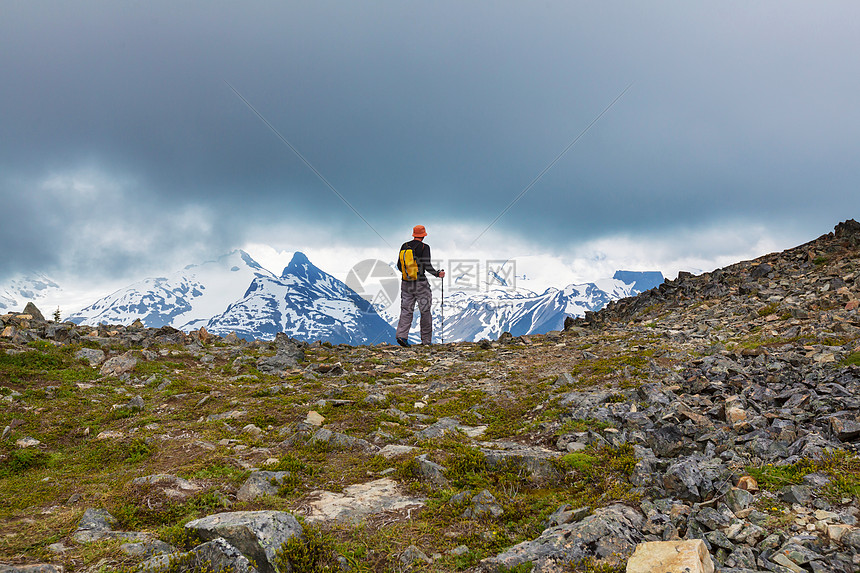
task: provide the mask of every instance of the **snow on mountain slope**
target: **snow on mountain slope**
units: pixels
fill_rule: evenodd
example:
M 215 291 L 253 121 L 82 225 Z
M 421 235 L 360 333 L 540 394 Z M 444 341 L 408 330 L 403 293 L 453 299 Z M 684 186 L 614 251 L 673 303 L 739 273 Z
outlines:
M 0 313 L 22 311 L 28 302 L 32 302 L 38 306 L 43 301 L 60 292 L 62 287 L 43 274 L 17 275 L 4 286 L 0 288 Z M 48 317 L 47 309 L 40 309 Z
M 297 252 L 280 277 L 270 275 L 255 278 L 243 297 L 206 323 L 207 330 L 217 334 L 237 333 L 240 337 L 249 338 L 272 339 L 279 331 L 295 338 L 307 341 L 324 340 L 332 343 L 369 344 L 394 341 L 393 329 L 373 309 L 371 305 L 342 282 L 314 266 L 303 253 Z
M 244 251 L 236 250 L 215 260 L 198 265 L 191 265 L 166 277 L 149 278 L 114 292 L 69 317 L 72 322 L 91 324 L 129 324 L 139 318 L 146 327 L 158 327 L 169 325 L 186 331 L 196 329 L 214 315 L 224 311 L 231 303 L 241 297 L 254 279 L 275 276 L 259 265 Z
M 433 318 L 434 324 L 434 342 L 475 341 L 485 338 L 495 339 L 504 332 L 509 332 L 515 336 L 545 333 L 549 331 L 562 329 L 566 316 L 581 317 L 587 311 L 597 311 L 611 301 L 631 296 L 657 285 L 664 280 L 660 272 L 645 272 L 617 271 L 613 279 L 601 279 L 591 283 L 569 285 L 561 289 L 551 288 L 540 294 L 523 289 L 513 290 L 498 288 L 483 292 L 456 291 L 446 295 L 444 309 L 444 337 L 439 329 L 442 322 L 442 312 L 439 299 L 434 296 Z M 387 316 L 390 323 L 396 326 L 400 306 L 395 305 L 388 309 Z M 416 309 L 410 340 L 414 342 L 418 341 L 417 329 L 418 313 Z

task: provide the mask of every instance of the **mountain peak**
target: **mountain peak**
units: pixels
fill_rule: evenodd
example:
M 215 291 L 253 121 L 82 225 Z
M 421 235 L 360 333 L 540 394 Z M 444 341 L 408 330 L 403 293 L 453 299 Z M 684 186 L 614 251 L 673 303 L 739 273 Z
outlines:
M 305 254 L 299 251 L 296 251 L 293 256 L 288 266 L 309 265 L 311 264 L 309 260 Z
M 284 269 L 280 278 L 286 278 L 292 276 L 301 277 L 305 279 L 321 279 L 325 274 L 311 262 L 304 253 L 296 251 L 289 264 Z

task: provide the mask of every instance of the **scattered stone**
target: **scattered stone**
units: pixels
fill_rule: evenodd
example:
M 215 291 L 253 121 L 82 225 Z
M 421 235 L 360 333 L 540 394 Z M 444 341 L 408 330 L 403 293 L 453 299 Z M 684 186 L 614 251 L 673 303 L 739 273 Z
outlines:
M 313 426 L 320 426 L 325 422 L 325 418 L 317 412 L 312 410 L 308 413 L 306 418 L 304 422 Z
M 20 448 L 30 448 L 39 446 L 42 443 L 38 440 L 29 436 L 26 436 L 16 440 L 16 446 Z
M 499 518 L 504 514 L 504 510 L 498 503 L 496 499 L 489 491 L 485 489 L 471 499 L 471 507 L 466 508 L 461 517 L 468 519 Z
M 132 479 L 130 483 L 135 486 L 144 486 L 149 485 L 157 487 L 166 497 L 179 500 L 183 500 L 200 491 L 200 487 L 189 481 L 170 474 L 155 474 L 148 476 L 140 477 Z
M 407 567 L 411 566 L 415 563 L 421 563 L 428 564 L 433 562 L 427 555 L 414 545 L 410 545 L 399 557 L 399 562 L 403 565 Z
M 408 454 L 416 450 L 416 447 L 412 446 L 390 444 L 383 447 L 379 450 L 378 454 L 388 459 L 390 459 Z

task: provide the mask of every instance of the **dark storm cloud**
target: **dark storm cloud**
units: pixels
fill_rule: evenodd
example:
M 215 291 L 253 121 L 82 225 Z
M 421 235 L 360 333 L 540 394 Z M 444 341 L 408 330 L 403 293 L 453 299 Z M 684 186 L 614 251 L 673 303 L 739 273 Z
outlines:
M 229 80 L 384 236 L 395 242 L 416 215 L 474 225 L 476 235 L 631 81 L 634 88 L 482 239 L 491 241 L 501 233 L 568 244 L 621 230 L 633 233 L 733 219 L 773 220 L 817 231 L 857 214 L 856 186 L 860 143 L 860 58 L 855 31 L 859 8 L 851 3 L 648 3 L 392 2 L 128 3 L 76 2 L 65 5 L 5 4 L 0 22 L 0 110 L 0 195 L 5 218 L 1 231 L 3 272 L 23 264 L 97 264 L 116 271 L 182 247 L 203 250 L 236 247 L 261 225 L 321 224 L 370 244 L 379 240 L 252 114 L 224 83 Z M 44 181 L 83 173 L 114 190 L 111 199 L 56 200 L 57 188 L 44 195 Z M 133 230 L 148 249 L 131 249 Z

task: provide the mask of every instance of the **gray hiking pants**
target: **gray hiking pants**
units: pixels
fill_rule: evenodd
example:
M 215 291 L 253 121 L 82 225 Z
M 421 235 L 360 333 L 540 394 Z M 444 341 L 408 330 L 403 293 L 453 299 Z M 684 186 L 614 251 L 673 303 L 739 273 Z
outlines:
M 413 319 L 414 308 L 417 301 L 420 314 L 420 331 L 422 343 L 430 344 L 432 337 L 432 317 L 431 312 L 432 292 L 428 281 L 401 281 L 401 313 L 395 337 L 407 339 Z

